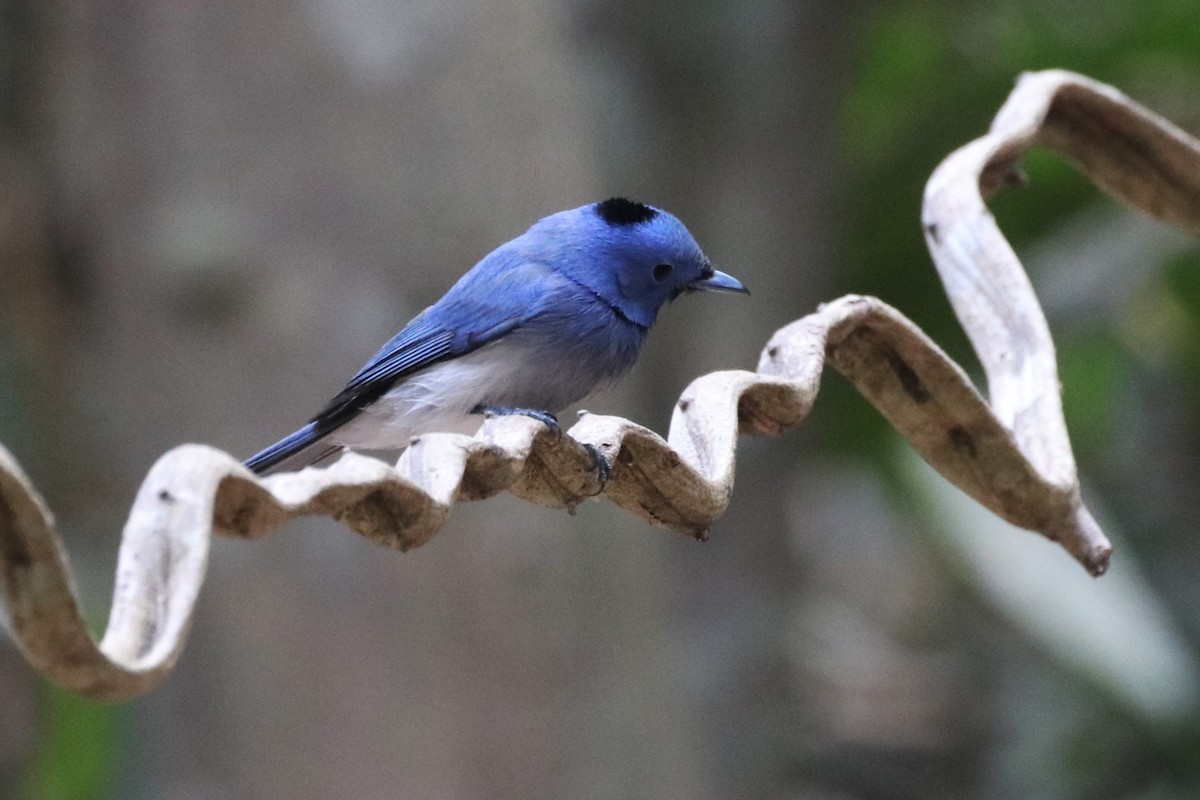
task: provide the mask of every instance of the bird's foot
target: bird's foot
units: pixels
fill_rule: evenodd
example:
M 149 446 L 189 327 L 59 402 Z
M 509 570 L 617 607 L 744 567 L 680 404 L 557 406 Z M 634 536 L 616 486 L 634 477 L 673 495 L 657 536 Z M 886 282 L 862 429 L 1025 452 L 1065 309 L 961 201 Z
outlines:
M 598 448 L 591 444 L 587 443 L 583 443 L 583 447 L 590 453 L 593 459 L 593 467 L 596 472 L 599 486 L 598 494 L 602 494 L 611 475 L 612 468 L 608 461 L 602 454 Z
M 487 417 L 508 416 L 517 415 L 530 417 L 542 423 L 557 437 L 562 435 L 561 428 L 555 415 L 545 410 L 527 408 L 485 405 L 481 404 L 472 409 L 471 414 L 481 414 Z

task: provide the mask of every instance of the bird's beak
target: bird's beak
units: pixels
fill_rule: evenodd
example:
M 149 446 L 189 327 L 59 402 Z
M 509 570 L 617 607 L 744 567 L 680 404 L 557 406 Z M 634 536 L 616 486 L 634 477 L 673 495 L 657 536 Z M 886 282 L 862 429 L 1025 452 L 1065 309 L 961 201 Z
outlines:
M 742 282 L 730 275 L 714 268 L 708 276 L 691 283 L 688 288 L 694 291 L 707 291 L 728 292 L 749 294 L 749 291 Z

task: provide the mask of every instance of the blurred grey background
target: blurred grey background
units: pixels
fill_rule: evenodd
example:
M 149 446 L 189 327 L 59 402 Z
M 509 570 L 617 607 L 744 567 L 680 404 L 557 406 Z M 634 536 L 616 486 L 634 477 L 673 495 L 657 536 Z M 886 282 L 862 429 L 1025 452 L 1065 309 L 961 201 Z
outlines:
M 665 431 L 673 401 L 693 377 L 717 368 L 752 368 L 770 332 L 844 292 L 875 293 L 910 315 L 970 370 L 977 371 L 922 247 L 917 219 L 924 178 L 949 151 L 983 131 L 1021 70 L 1066 66 L 1111 82 L 1193 131 L 1200 130 L 1200 31 L 1188 2 L 785 2 L 359 0 L 209 4 L 176 0 L 0 1 L 0 435 L 47 496 L 71 555 L 88 615 L 102 630 L 121 525 L 140 479 L 159 454 L 184 441 L 205 442 L 244 457 L 305 421 L 385 339 L 485 253 L 546 214 L 618 193 L 666 207 L 684 219 L 712 258 L 752 287 L 752 298 L 691 297 L 666 311 L 638 367 L 621 386 L 584 404 Z M 574 518 L 503 497 L 458 509 L 433 543 L 403 556 L 371 546 L 326 519 L 291 525 L 262 542 L 217 542 L 189 646 L 171 680 L 147 698 L 111 708 L 70 697 L 43 682 L 0 640 L 0 798 L 718 798 L 1193 797 L 1200 788 L 1195 487 L 1200 486 L 1200 256 L 1194 243 L 1113 204 L 1053 157 L 1030 158 L 1031 188 L 999 197 L 994 210 L 1029 262 L 1058 339 L 1069 419 L 1087 492 L 1119 546 L 1113 574 L 1095 582 L 1050 543 L 1006 528 L 927 474 L 869 406 L 831 374 L 806 429 L 776 441 L 742 440 L 734 505 L 703 546 L 590 502 Z

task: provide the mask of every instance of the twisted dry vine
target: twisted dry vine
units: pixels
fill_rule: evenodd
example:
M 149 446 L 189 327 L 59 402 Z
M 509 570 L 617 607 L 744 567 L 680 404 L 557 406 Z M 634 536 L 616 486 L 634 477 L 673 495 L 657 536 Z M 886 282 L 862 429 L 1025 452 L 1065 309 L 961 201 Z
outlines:
M 45 505 L 11 456 L 0 447 L 0 617 L 31 664 L 64 687 L 97 699 L 115 700 L 143 694 L 169 674 L 183 646 L 213 536 L 261 537 L 299 515 L 329 515 L 372 541 L 403 550 L 427 542 L 444 523 L 454 501 L 479 500 L 504 490 L 541 505 L 570 508 L 596 493 L 647 520 L 701 538 L 730 502 L 738 433 L 776 435 L 800 425 L 813 405 L 825 362 L 844 374 L 942 475 L 1003 518 L 1058 541 L 1095 576 L 1104 573 L 1112 548 L 1083 504 L 1061 409 L 1056 363 L 1050 332 L 1022 266 L 986 209 L 983 198 L 1011 183 L 1021 156 L 1032 146 L 1049 147 L 1076 162 L 1094 182 L 1138 207 L 1190 231 L 1200 232 L 1200 143 L 1111 88 L 1063 71 L 1023 76 L 987 134 L 950 155 L 928 183 L 923 217 L 929 248 L 961 322 L 969 334 L 987 375 L 992 402 L 984 401 L 960 368 L 898 311 L 871 297 L 845 296 L 776 332 L 755 371 L 716 372 L 693 381 L 676 405 L 667 440 L 625 419 L 587 414 L 564 437 L 556 438 L 535 421 L 512 417 L 489 420 L 475 438 L 439 433 L 414 441 L 395 466 L 351 454 L 330 467 L 258 479 L 227 454 L 205 446 L 184 444 L 157 461 L 140 488 L 122 537 L 111 617 L 99 645 L 87 633 L 69 582 L 69 568 Z M 609 483 L 599 487 L 583 444 L 594 445 L 613 465 Z

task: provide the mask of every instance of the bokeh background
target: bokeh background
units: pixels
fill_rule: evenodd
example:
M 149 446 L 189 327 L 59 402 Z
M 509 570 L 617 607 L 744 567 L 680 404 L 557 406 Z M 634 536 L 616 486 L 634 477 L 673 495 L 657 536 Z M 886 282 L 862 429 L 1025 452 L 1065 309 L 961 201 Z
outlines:
M 103 629 L 120 528 L 139 481 L 158 454 L 183 441 L 206 442 L 244 457 L 308 418 L 394 330 L 486 252 L 549 212 L 620 193 L 667 207 L 685 220 L 714 260 L 751 286 L 753 297 L 691 297 L 667 310 L 632 376 L 586 406 L 665 430 L 673 402 L 690 379 L 712 369 L 752 367 L 772 330 L 845 292 L 875 293 L 913 318 L 974 374 L 979 372 L 924 252 L 918 222 L 922 184 L 943 156 L 983 131 L 1021 71 L 1065 66 L 1114 84 L 1192 131 L 1200 131 L 1200 18 L 1190 0 L 1124 2 L 905 0 L 831 3 L 791 0 L 508 0 L 322 0 L 207 3 L 178 0 L 6 0 L 0 3 L 0 433 L 55 509 L 90 619 Z M 262 542 L 217 542 L 189 645 L 174 676 L 144 700 L 108 707 L 63 694 L 35 675 L 7 640 L 0 640 L 0 797 L 22 800 L 268 798 L 1186 798 L 1200 794 L 1200 539 L 1196 536 L 1200 459 L 1200 251 L 1194 242 L 1115 204 L 1054 157 L 1029 158 L 1030 187 L 999 196 L 992 207 L 1030 267 L 1058 341 L 1067 412 L 1087 495 L 1118 547 L 1113 573 L 1095 582 L 1051 543 L 1001 525 L 927 472 L 867 403 L 830 374 L 806 428 L 779 440 L 743 440 L 733 507 L 702 546 L 593 502 L 572 517 L 504 497 L 457 509 L 434 542 L 405 556 L 376 548 L 323 519 L 290 526 Z

